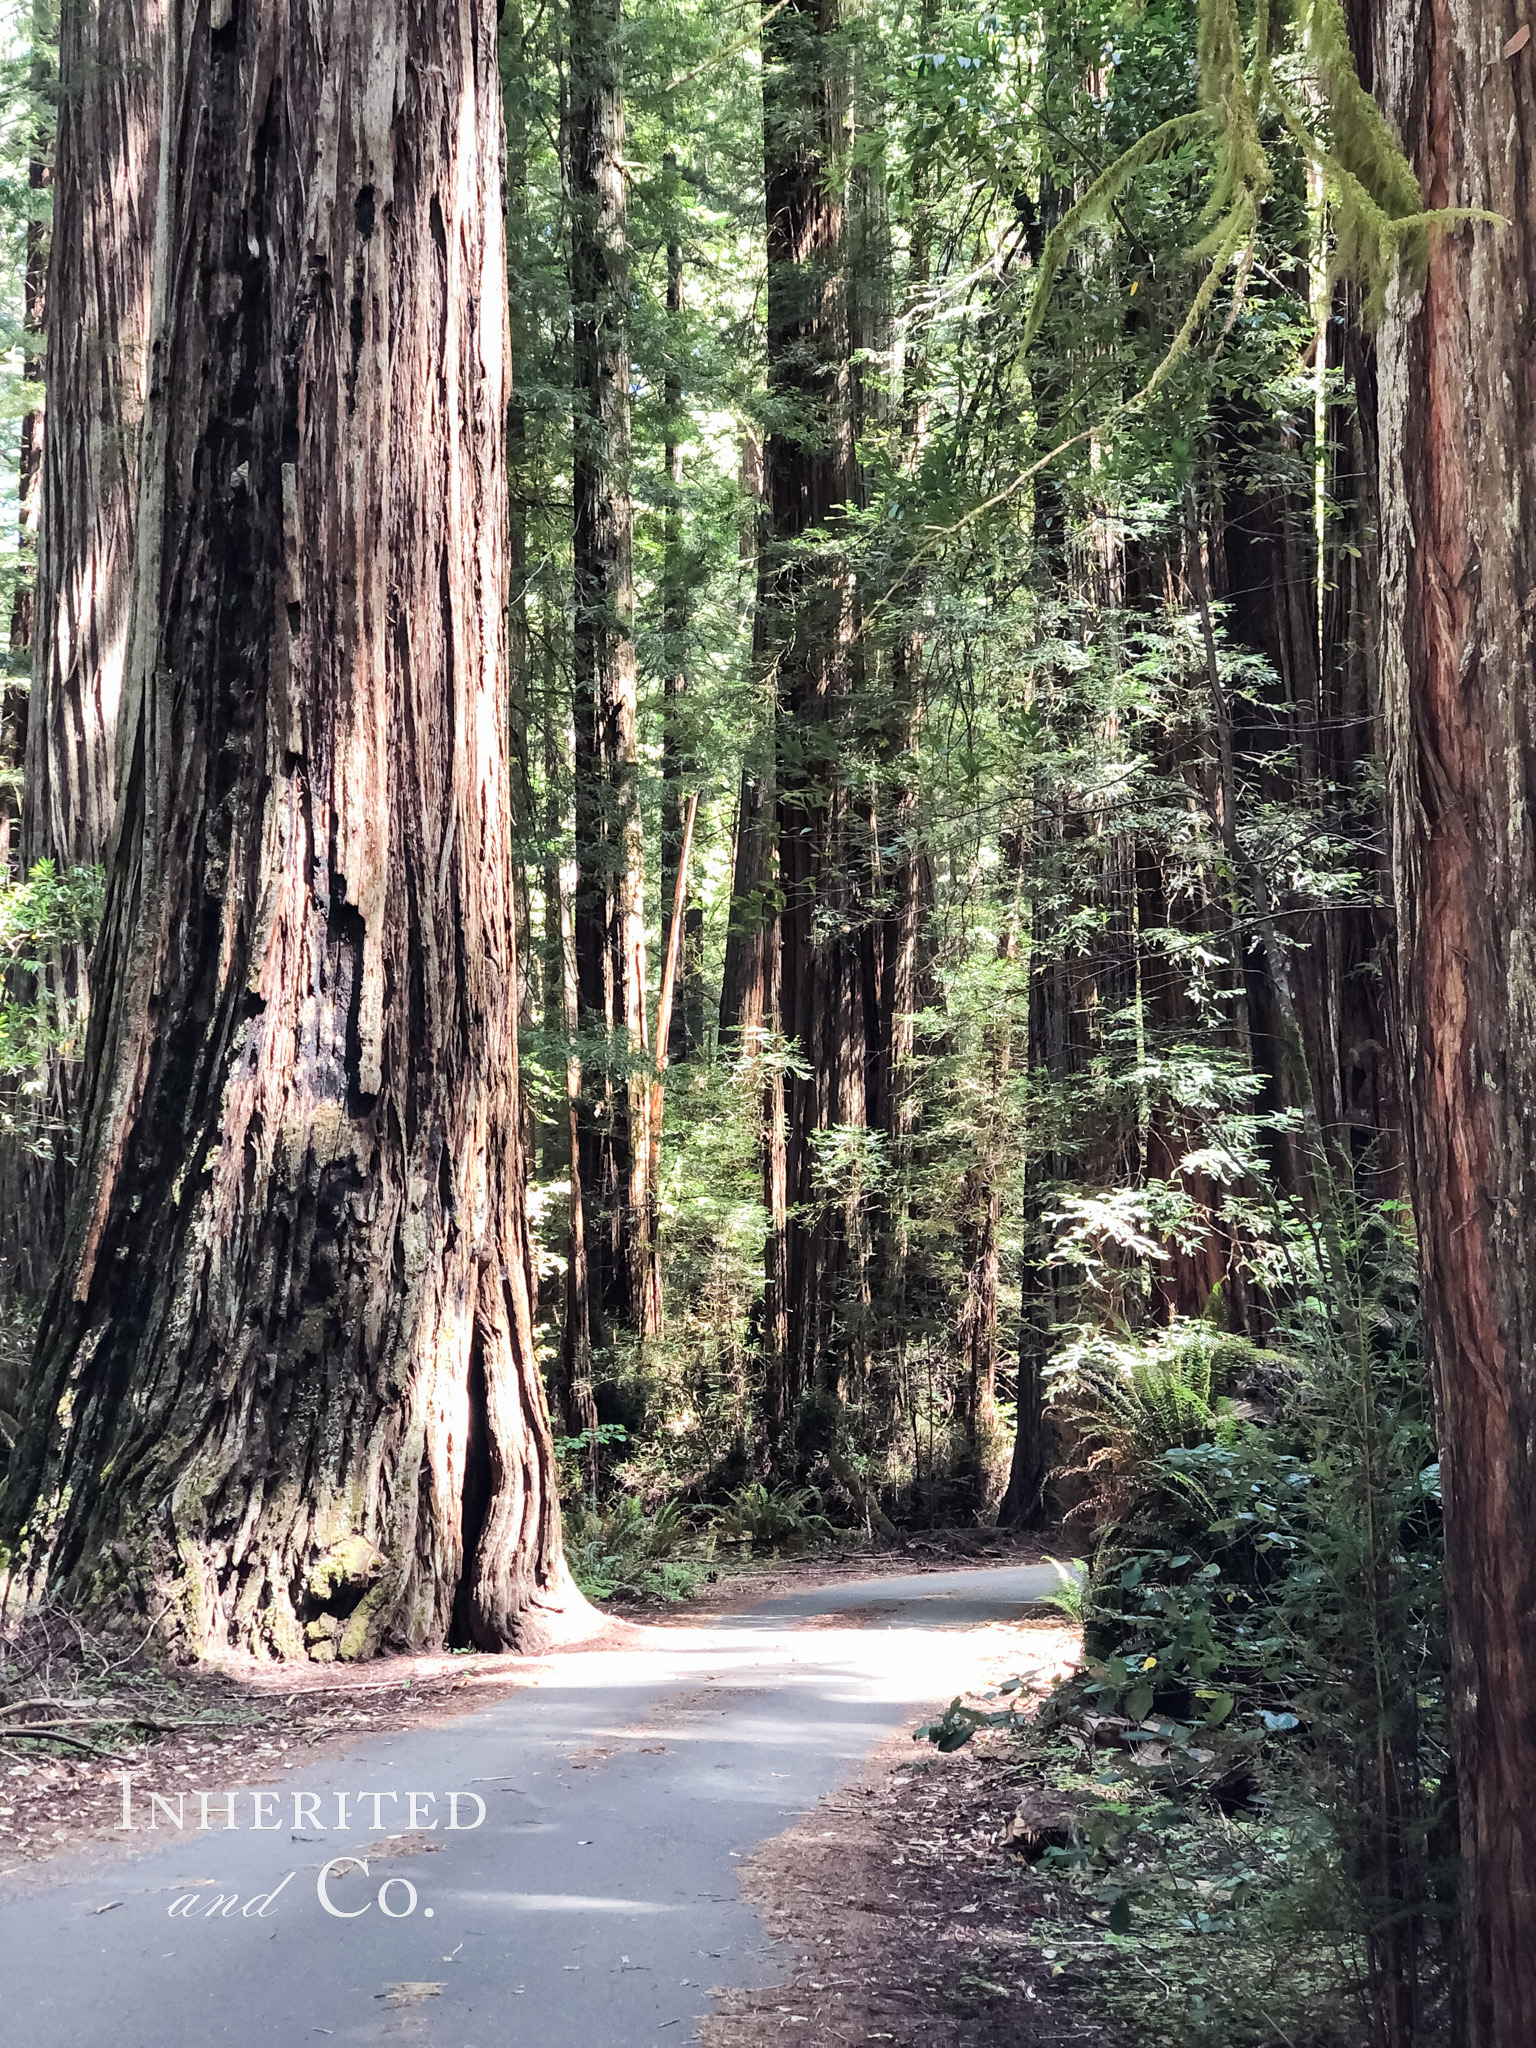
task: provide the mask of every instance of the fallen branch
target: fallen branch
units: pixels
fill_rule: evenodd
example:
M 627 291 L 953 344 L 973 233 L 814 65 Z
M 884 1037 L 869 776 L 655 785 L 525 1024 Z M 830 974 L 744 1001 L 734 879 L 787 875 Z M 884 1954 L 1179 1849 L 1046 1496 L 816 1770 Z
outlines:
M 0 1740 L 9 1740 L 19 1736 L 56 1742 L 105 1761 L 120 1762 L 120 1753 L 111 1752 L 67 1734 L 22 1727 L 6 1730 Z

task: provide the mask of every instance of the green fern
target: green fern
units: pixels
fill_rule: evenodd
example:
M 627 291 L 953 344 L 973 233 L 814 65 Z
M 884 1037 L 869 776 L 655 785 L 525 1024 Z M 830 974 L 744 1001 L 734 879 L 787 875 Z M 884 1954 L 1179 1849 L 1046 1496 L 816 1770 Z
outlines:
M 1249 1362 L 1278 1358 L 1200 1321 L 1180 1322 L 1148 1339 L 1113 1342 L 1095 1338 L 1067 1355 L 1058 1368 L 1055 1401 L 1077 1438 L 1080 1460 L 1065 1476 L 1090 1477 L 1094 1487 L 1080 1510 L 1118 1520 L 1138 1502 L 1183 1482 L 1164 1462 L 1167 1452 L 1217 1442 L 1233 1427 L 1232 1406 L 1224 1390 Z

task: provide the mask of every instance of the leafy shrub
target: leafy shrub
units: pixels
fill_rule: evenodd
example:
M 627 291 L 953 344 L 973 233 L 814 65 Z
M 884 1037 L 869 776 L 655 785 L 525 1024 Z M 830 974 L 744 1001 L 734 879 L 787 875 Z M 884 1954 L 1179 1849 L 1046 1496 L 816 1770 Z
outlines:
M 1289 1340 L 1305 1363 L 1277 1417 L 1264 1427 L 1211 1407 L 1207 1438 L 1154 1447 L 1160 1421 L 1198 1418 L 1197 1405 L 1114 1404 L 1098 1441 L 1114 1450 L 1123 1514 L 1100 1542 L 1087 1602 L 1089 1671 L 1080 1693 L 1135 1726 L 1154 1713 L 1224 1750 L 1263 1760 L 1267 1800 L 1312 1817 L 1293 1844 L 1285 1893 L 1312 1939 L 1323 1935 L 1372 2001 L 1377 1985 L 1415 1983 L 1415 2008 L 1428 2020 L 1446 1986 L 1444 1941 L 1454 1880 L 1441 1593 L 1441 1514 L 1428 1399 L 1410 1309 L 1400 1296 L 1389 1247 L 1368 1229 L 1353 1248 L 1343 1290 L 1301 1295 Z M 1198 1398 L 1204 1386 L 1191 1374 L 1183 1383 Z
M 1057 1586 L 1042 1597 L 1042 1604 L 1053 1607 L 1076 1623 L 1083 1619 L 1087 1588 L 1088 1568 L 1085 1559 L 1075 1558 L 1070 1568 L 1054 1557 L 1046 1557 L 1045 1562 L 1051 1565 L 1057 1575 Z
M 34 866 L 24 883 L 0 884 L 0 1100 L 0 1131 L 12 1141 L 31 1148 L 50 1145 L 57 1133 L 40 1107 L 41 1079 L 53 1056 L 77 1057 L 84 1009 L 67 993 L 67 976 L 59 972 L 67 950 L 92 942 L 104 905 L 103 871 L 97 866 L 58 870 L 47 860 Z

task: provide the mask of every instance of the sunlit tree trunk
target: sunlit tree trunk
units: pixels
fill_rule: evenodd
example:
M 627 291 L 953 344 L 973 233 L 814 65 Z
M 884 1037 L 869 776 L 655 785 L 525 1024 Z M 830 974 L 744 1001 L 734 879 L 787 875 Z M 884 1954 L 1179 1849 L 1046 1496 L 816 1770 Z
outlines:
M 158 185 L 165 0 L 83 0 L 60 9 L 59 95 L 47 325 L 47 382 L 53 404 L 45 446 L 40 525 L 37 650 L 26 781 L 25 841 L 28 857 L 72 864 L 101 860 L 108 843 L 113 804 L 113 738 L 127 655 L 134 534 L 138 505 L 139 432 L 147 378 L 152 265 Z
M 59 17 L 59 80 L 46 296 L 34 268 L 45 245 L 40 225 L 29 231 L 28 296 L 43 311 L 50 409 L 45 436 L 40 412 L 24 428 L 24 501 L 37 517 L 37 579 L 22 637 L 32 650 L 20 859 L 23 869 L 48 859 L 61 869 L 104 861 L 112 821 L 115 723 L 126 658 L 138 482 L 138 444 L 146 373 L 162 89 L 163 0 L 69 0 Z M 0 1149 L 0 1259 L 19 1294 L 38 1300 L 46 1292 L 62 1246 L 77 1114 L 78 1066 L 56 1057 L 39 1076 L 40 1086 L 18 1109 L 22 1131 Z M 85 948 L 68 947 L 50 967 L 45 983 L 76 1030 L 88 1012 L 90 988 Z
M 495 11 L 490 0 L 402 8 L 187 1 L 170 12 L 151 358 L 116 832 L 87 1058 L 82 1155 L 64 1258 L 44 1318 L 30 1397 L 0 1503 L 0 1536 L 11 1547 L 10 1606 L 51 1588 L 91 1609 L 126 1595 L 174 1612 L 185 1640 L 288 1656 L 360 1656 L 383 1644 L 531 1645 L 563 1599 L 555 1477 L 525 1288 L 506 733 L 506 310 Z
M 534 687 L 529 609 L 527 404 L 522 389 L 529 372 L 528 336 L 519 286 L 525 268 L 529 221 L 525 28 L 522 7 L 514 2 L 502 14 L 501 35 L 508 62 L 503 99 L 507 144 L 504 190 L 509 262 L 509 390 L 506 431 L 509 484 L 508 547 L 508 724 L 510 781 L 515 849 L 513 875 L 522 1025 L 533 1023 L 542 962 L 533 944 L 529 874 L 531 844 L 538 832 L 531 762 Z M 522 1104 L 524 1152 L 531 1157 L 535 1138 L 531 1101 Z M 530 1291 L 536 1295 L 537 1270 L 529 1269 Z
M 1489 208 L 1508 224 L 1462 226 L 1434 241 L 1422 287 L 1406 278 L 1394 289 L 1378 346 L 1381 467 L 1382 676 L 1410 1163 L 1425 1285 L 1425 1322 L 1438 1399 L 1463 1858 L 1462 1953 L 1467 2048 L 1519 2048 L 1536 2038 L 1536 1841 L 1527 1818 L 1536 1765 L 1536 1141 L 1536 848 L 1530 795 L 1536 783 L 1536 437 L 1532 424 L 1531 304 L 1536 294 L 1536 113 L 1529 41 L 1509 40 L 1517 16 L 1381 0 L 1374 85 L 1416 168 L 1426 205 Z

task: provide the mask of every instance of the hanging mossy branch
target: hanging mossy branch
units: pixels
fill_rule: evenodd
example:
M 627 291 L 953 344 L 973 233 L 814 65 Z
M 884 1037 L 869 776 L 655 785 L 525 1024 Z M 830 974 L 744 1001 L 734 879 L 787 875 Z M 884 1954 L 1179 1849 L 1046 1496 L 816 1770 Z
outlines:
M 1199 111 L 1165 122 L 1138 140 L 1096 179 L 1046 239 L 1022 339 L 1026 352 L 1039 332 L 1057 275 L 1078 235 L 1098 220 L 1141 170 L 1200 133 L 1216 144 L 1214 182 L 1202 216 L 1212 226 L 1190 255 L 1228 261 L 1246 246 L 1249 257 L 1273 174 L 1260 131 L 1265 113 L 1272 113 L 1329 183 L 1335 203 L 1335 273 L 1353 278 L 1365 291 L 1364 316 L 1369 325 L 1381 318 L 1388 282 L 1400 271 L 1411 284 L 1421 280 L 1432 235 L 1469 222 L 1504 224 L 1502 216 L 1475 208 L 1424 209 L 1416 176 L 1385 118 L 1358 79 L 1340 0 L 1298 0 L 1296 23 L 1305 57 L 1327 113 L 1327 139 L 1309 124 L 1277 82 L 1272 67 L 1270 0 L 1257 0 L 1247 59 L 1235 0 L 1200 0 L 1198 23 Z M 1197 299 L 1203 312 L 1214 292 L 1214 272 L 1208 273 Z M 1190 331 L 1187 322 L 1174 351 L 1182 355 Z
M 1100 220 L 1142 167 L 1162 157 L 1208 126 L 1205 113 L 1197 112 L 1176 117 L 1145 134 L 1101 174 L 1048 235 L 1041 251 L 1036 284 L 1024 330 L 1023 345 L 1026 352 L 1035 338 L 1044 315 L 1054 280 L 1076 238 L 1085 228 Z
M 1245 69 L 1241 33 L 1234 0 L 1201 0 L 1198 22 L 1198 61 L 1201 107 L 1218 141 L 1215 183 L 1203 213 L 1207 220 L 1219 223 L 1203 247 L 1218 247 L 1235 215 L 1247 213 L 1256 224 L 1259 208 L 1273 181 L 1259 132 L 1259 108 L 1269 71 L 1267 0 L 1259 0 L 1254 22 L 1254 50 L 1251 66 Z

